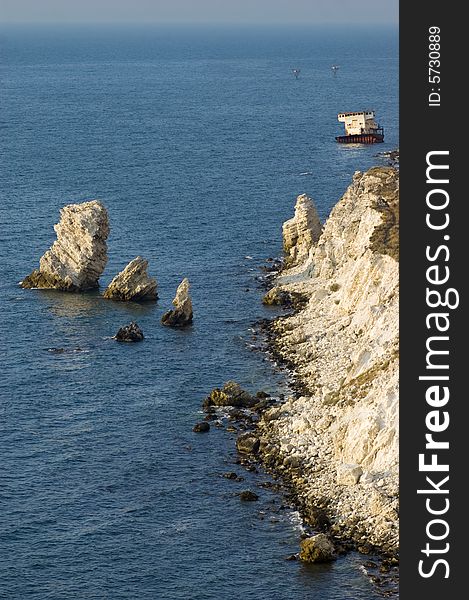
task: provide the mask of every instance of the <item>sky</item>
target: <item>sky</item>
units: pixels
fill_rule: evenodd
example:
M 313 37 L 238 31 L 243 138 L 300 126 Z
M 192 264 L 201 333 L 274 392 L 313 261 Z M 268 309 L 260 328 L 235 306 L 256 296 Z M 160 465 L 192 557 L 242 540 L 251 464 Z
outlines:
M 30 22 L 110 22 L 118 21 L 137 22 L 180 22 L 291 23 L 365 23 L 398 23 L 398 0 L 0 0 L 0 21 L 7 22 L 23 21 Z

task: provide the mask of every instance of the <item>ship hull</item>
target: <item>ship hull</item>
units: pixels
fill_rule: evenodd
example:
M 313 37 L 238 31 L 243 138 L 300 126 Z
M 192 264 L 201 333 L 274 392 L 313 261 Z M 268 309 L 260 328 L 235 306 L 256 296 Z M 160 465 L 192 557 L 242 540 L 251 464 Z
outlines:
M 338 136 L 335 138 L 338 143 L 351 144 L 369 144 L 380 143 L 384 142 L 384 134 L 374 133 L 360 134 L 342 136 Z

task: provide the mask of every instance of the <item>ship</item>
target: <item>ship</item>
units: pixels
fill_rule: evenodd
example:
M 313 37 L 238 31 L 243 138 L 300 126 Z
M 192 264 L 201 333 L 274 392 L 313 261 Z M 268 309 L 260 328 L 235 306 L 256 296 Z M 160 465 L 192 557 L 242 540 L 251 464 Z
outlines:
M 352 143 L 367 144 L 380 143 L 384 141 L 384 128 L 379 125 L 375 120 L 375 111 L 364 111 L 360 112 L 344 112 L 338 114 L 338 121 L 344 123 L 345 127 L 345 135 L 335 137 L 337 142 L 342 143 Z

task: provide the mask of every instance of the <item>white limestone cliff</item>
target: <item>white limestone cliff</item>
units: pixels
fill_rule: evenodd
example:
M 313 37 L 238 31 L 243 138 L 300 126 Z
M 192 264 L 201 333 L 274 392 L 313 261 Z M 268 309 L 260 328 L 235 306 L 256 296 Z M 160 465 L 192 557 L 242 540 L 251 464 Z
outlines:
M 261 427 L 282 468 L 287 471 L 308 505 L 325 508 L 336 532 L 393 552 L 398 548 L 398 300 L 398 220 L 399 172 L 391 167 L 376 167 L 364 173 L 357 172 L 345 194 L 332 211 L 318 240 L 312 243 L 308 252 L 293 249 L 293 255 L 304 258 L 302 262 L 288 263 L 276 283 L 281 290 L 304 294 L 310 298 L 307 306 L 292 316 L 276 320 L 273 326 L 273 351 L 292 367 L 296 381 L 303 389 L 302 395 L 266 412 Z M 309 237 L 304 230 L 296 244 Z M 290 465 L 300 466 L 292 470 Z

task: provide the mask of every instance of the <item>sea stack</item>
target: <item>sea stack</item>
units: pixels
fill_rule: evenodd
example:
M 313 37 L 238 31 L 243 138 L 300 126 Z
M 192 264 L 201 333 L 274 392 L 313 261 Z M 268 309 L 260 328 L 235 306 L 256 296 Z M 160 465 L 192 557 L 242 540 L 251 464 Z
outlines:
M 106 289 L 104 293 L 105 298 L 123 301 L 138 301 L 155 300 L 158 298 L 157 291 L 157 281 L 148 275 L 147 271 L 148 265 L 148 261 L 141 257 L 137 256 L 119 273 L 114 278 Z
M 166 312 L 163 316 L 161 320 L 164 325 L 174 327 L 184 327 L 189 325 L 192 323 L 193 315 L 192 302 L 189 293 L 190 284 L 187 278 L 184 278 L 180 285 L 178 286 L 175 297 L 172 302 L 175 308 Z
M 35 270 L 22 281 L 20 285 L 24 288 L 48 288 L 71 292 L 75 292 L 97 288 L 99 280 L 107 262 L 107 246 L 106 241 L 109 234 L 109 220 L 107 210 L 100 201 L 94 200 L 87 202 L 68 205 L 60 210 L 60 222 L 53 227 L 58 237 L 50 249 L 41 257 L 39 269 Z
M 294 217 L 283 224 L 283 244 L 285 255 L 285 265 L 290 267 L 302 262 L 307 258 L 311 249 L 318 241 L 322 231 L 322 226 L 313 200 L 305 194 L 301 194 L 297 198 Z

